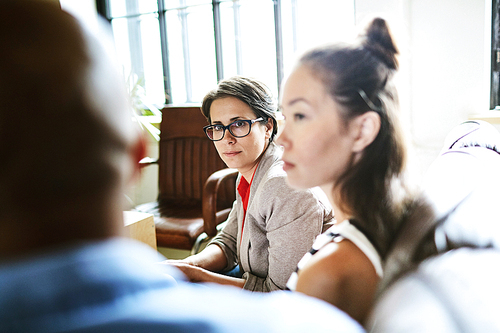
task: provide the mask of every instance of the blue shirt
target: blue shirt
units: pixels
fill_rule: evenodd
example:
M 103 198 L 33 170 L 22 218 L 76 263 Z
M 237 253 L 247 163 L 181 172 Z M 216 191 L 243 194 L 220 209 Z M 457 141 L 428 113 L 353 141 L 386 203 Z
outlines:
M 132 240 L 118 238 L 99 242 L 82 244 L 70 248 L 66 248 L 13 262 L 0 263 L 0 332 L 228 332 L 324 332 L 328 331 L 345 332 L 363 332 L 361 326 L 341 311 L 322 301 L 295 293 L 281 291 L 268 294 L 253 293 L 235 288 L 208 284 L 187 283 L 182 275 L 176 268 L 153 264 L 163 259 L 153 250 L 147 246 Z

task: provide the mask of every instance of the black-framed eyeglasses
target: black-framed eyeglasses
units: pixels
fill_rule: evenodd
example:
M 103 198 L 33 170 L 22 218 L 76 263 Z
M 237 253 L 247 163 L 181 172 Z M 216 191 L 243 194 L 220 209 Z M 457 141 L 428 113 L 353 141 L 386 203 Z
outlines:
M 218 141 L 222 140 L 225 134 L 226 128 L 231 134 L 231 135 L 237 138 L 241 138 L 246 136 L 250 134 L 252 124 L 257 122 L 265 120 L 261 117 L 254 120 L 237 120 L 233 122 L 226 126 L 220 124 L 208 125 L 203 128 L 208 138 L 213 141 Z

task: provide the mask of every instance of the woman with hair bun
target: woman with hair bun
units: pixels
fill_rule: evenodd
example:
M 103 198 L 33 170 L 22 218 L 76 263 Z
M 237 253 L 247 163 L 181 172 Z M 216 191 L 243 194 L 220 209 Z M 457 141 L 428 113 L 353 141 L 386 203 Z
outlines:
M 363 323 L 371 308 L 382 273 L 383 262 L 401 224 L 412 214 L 417 211 L 416 206 L 420 202 L 405 183 L 405 169 L 406 151 L 397 117 L 398 105 L 397 93 L 393 83 L 393 77 L 398 68 L 397 49 L 385 20 L 378 18 L 370 22 L 365 32 L 352 44 L 337 44 L 314 49 L 303 55 L 285 83 L 281 103 L 286 125 L 278 141 L 284 148 L 284 167 L 290 184 L 297 188 L 321 187 L 328 197 L 333 207 L 336 220 L 335 225 L 318 237 L 311 250 L 299 263 L 297 272 L 292 275 L 287 285 L 290 289 L 323 299 L 342 309 L 355 319 Z

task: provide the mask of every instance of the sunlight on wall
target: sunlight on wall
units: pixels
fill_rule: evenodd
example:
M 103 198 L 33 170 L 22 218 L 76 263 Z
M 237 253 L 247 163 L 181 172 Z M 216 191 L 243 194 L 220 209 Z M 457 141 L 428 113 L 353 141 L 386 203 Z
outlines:
M 79 19 L 86 24 L 93 26 L 97 26 L 97 13 L 94 0 L 59 0 L 62 9 L 70 13 Z

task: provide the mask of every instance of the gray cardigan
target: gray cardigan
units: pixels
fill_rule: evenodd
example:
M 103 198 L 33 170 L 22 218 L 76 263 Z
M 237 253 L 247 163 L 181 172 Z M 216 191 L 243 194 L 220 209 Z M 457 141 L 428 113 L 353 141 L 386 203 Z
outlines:
M 250 194 L 243 234 L 241 239 L 241 229 L 244 212 L 241 198 L 236 189 L 236 200 L 230 213 L 225 228 L 212 240 L 211 244 L 216 244 L 221 247 L 227 259 L 228 264 L 224 271 L 229 271 L 239 264 L 246 282 L 243 288 L 248 290 L 265 292 L 286 288 L 286 282 L 302 257 L 311 247 L 316 237 L 330 226 L 333 222 L 333 215 L 331 207 L 324 193 L 318 188 L 306 190 L 295 190 L 289 187 L 286 181 L 286 174 L 283 170 L 281 158 L 282 149 L 272 142 L 265 152 L 256 170 L 250 189 Z M 237 180 L 238 185 L 241 178 L 240 174 Z

